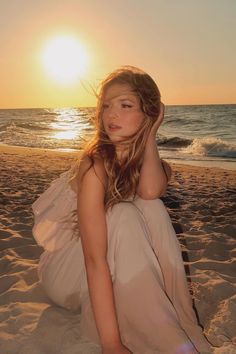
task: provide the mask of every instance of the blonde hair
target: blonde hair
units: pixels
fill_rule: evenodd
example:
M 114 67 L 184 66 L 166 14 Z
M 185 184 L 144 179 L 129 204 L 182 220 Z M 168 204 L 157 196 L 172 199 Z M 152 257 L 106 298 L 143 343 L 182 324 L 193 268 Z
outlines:
M 132 66 L 122 66 L 108 75 L 101 83 L 101 87 L 98 95 L 96 95 L 98 101 L 97 104 L 95 116 L 93 120 L 95 127 L 95 135 L 92 140 L 87 142 L 83 149 L 83 155 L 76 163 L 75 173 L 72 175 L 71 179 L 75 178 L 78 171 L 78 167 L 84 155 L 89 157 L 91 164 L 85 172 L 83 176 L 94 164 L 94 159 L 98 157 L 102 158 L 108 178 L 108 184 L 105 193 L 104 203 L 106 211 L 122 200 L 133 198 L 138 184 L 143 158 L 144 151 L 148 135 L 153 124 L 156 120 L 160 111 L 160 92 L 154 80 L 149 75 L 139 68 Z M 118 160 L 114 143 L 110 140 L 104 129 L 102 118 L 103 110 L 103 102 L 106 91 L 112 84 L 128 84 L 133 92 L 139 97 L 140 103 L 140 110 L 144 113 L 145 117 L 140 127 L 136 133 L 126 138 L 122 139 L 118 144 L 125 145 L 127 154 L 122 161 Z

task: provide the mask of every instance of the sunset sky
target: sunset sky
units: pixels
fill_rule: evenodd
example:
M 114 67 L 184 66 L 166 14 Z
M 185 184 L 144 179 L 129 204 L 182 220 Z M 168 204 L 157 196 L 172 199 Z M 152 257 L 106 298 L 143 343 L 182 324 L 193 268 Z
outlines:
M 235 68 L 236 58 L 236 0 L 92 0 L 88 1 L 70 0 L 15 0 L 11 1 L 0 0 L 0 19 L 1 23 L 0 42 L 1 49 L 0 64 L 0 108 L 75 107 L 88 107 L 95 106 L 96 100 L 88 85 L 97 88 L 99 83 L 108 73 L 122 65 L 132 65 L 140 67 L 152 76 L 161 90 L 163 103 L 168 104 L 197 104 L 236 103 L 236 72 Z M 76 81 L 65 84 L 62 79 L 60 83 L 52 74 L 64 53 L 51 48 L 51 67 L 47 70 L 42 59 L 47 47 L 52 40 L 63 36 L 78 42 L 83 50 L 84 60 L 81 53 L 71 52 L 76 61 L 67 65 L 80 72 Z M 59 68 L 58 76 L 65 73 Z

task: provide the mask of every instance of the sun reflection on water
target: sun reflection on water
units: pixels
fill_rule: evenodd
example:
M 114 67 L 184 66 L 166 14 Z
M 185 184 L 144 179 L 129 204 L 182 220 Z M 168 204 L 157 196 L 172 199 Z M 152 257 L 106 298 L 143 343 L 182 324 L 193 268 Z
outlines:
M 51 111 L 56 115 L 54 121 L 50 123 L 50 128 L 54 131 L 51 135 L 52 138 L 57 139 L 63 139 L 68 140 L 80 138 L 84 136 L 86 132 L 85 131 L 86 127 L 90 124 L 85 124 L 85 117 L 83 112 L 78 109 L 74 108 L 56 108 Z
M 77 137 L 78 133 L 74 131 L 63 131 L 65 132 L 60 132 L 53 134 L 53 138 L 58 139 L 73 139 Z

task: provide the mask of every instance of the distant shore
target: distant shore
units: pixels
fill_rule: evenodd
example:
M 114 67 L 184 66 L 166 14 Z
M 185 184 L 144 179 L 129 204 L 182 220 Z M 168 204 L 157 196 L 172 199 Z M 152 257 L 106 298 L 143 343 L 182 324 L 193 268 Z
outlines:
M 50 184 L 61 173 L 69 169 L 79 156 L 79 151 L 70 152 L 37 148 L 13 147 L 0 144 L 0 207 L 1 211 L 0 230 L 0 291 L 1 311 L 0 352 L 15 353 L 21 348 L 19 353 L 43 353 L 50 349 L 50 353 L 57 354 L 63 347 L 64 353 L 81 352 L 85 354 L 100 353 L 91 344 L 82 342 L 77 331 L 80 314 L 74 315 L 65 310 L 54 305 L 47 297 L 39 283 L 36 272 L 38 261 L 43 249 L 37 245 L 32 235 L 33 218 L 31 206 L 34 201 Z M 236 291 L 235 287 L 236 279 L 235 269 L 236 229 L 233 223 L 236 210 L 235 194 L 236 188 L 236 171 L 179 164 L 170 162 L 173 173 L 166 195 L 162 198 L 169 212 L 180 243 L 190 290 L 199 319 L 207 337 L 215 346 L 215 354 L 236 353 L 236 338 L 234 328 L 236 313 L 235 305 Z M 59 348 L 56 339 L 59 335 L 61 339 Z

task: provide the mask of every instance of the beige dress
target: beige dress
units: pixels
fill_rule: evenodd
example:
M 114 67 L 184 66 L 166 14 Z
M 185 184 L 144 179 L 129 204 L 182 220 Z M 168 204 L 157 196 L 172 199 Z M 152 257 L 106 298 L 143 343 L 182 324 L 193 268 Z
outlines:
M 137 196 L 133 200 L 120 202 L 106 212 L 106 216 L 108 236 L 108 250 L 107 257 L 113 284 L 116 309 L 122 342 L 135 354 L 180 354 L 211 353 L 211 347 L 197 322 L 188 288 L 180 246 L 175 233 L 168 213 L 161 199 L 144 200 Z M 80 238 L 71 238 L 72 232 L 72 220 L 61 223 L 62 218 L 77 207 L 76 194 L 68 182 L 70 171 L 66 171 L 53 181 L 50 186 L 32 205 L 35 221 L 33 229 L 33 234 L 37 242 L 45 249 L 40 258 L 38 269 L 39 279 L 49 298 L 56 304 L 72 311 L 81 311 L 81 335 L 94 343 L 100 344 L 90 300 L 82 247 Z

